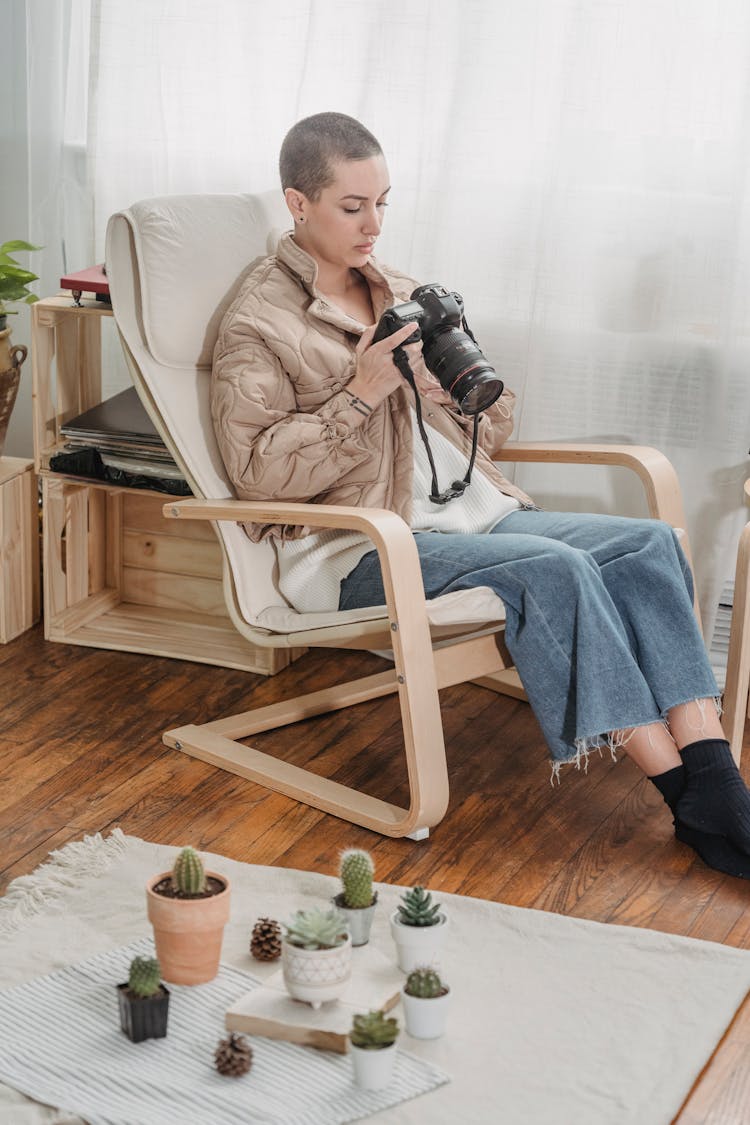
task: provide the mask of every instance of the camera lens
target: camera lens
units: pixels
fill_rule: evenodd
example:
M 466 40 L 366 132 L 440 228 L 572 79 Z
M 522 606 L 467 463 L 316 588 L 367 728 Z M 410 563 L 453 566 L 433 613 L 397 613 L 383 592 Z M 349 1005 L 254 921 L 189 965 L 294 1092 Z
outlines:
M 433 333 L 423 344 L 423 355 L 426 366 L 436 376 L 442 387 L 454 398 L 465 415 L 474 415 L 486 409 L 499 398 L 503 390 L 503 384 L 472 339 L 465 333 L 454 327 Z

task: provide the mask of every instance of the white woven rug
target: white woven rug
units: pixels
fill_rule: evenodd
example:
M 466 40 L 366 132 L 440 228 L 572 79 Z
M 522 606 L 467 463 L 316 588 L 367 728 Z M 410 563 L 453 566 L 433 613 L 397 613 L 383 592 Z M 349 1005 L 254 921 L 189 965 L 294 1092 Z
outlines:
M 609 926 L 452 895 L 439 895 L 451 918 L 444 968 L 455 998 L 446 1035 L 441 1041 L 419 1042 L 402 1035 L 401 1047 L 451 1075 L 450 1083 L 376 1114 L 377 1121 L 395 1125 L 591 1125 L 669 1125 L 750 987 L 750 952 L 630 927 Z M 64 848 L 33 875 L 16 880 L 0 903 L 0 987 L 15 985 L 149 935 L 143 890 L 147 877 L 170 866 L 175 850 L 116 833 L 104 841 L 98 835 Z M 232 919 L 225 935 L 223 959 L 228 966 L 262 978 L 277 968 L 252 961 L 247 952 L 250 930 L 260 914 L 285 919 L 296 909 L 324 901 L 339 888 L 334 877 L 267 867 L 250 866 L 207 854 L 210 866 L 227 874 L 233 883 Z M 40 1106 L 7 1087 L 0 1087 L 1 1125 L 80 1125 L 81 1118 Z M 385 953 L 393 953 L 387 922 L 401 889 L 382 884 L 372 942 Z M 148 1119 L 145 1112 L 127 1125 L 177 1125 L 176 1118 Z M 37 1056 L 48 1051 L 45 1026 L 38 1026 Z M 253 1071 L 242 1080 L 252 1102 Z M 207 1097 L 204 1125 L 214 1125 Z M 3 1035 L 0 1054 L 13 1050 Z M 336 1118 L 322 1114 L 319 1125 L 328 1125 Z

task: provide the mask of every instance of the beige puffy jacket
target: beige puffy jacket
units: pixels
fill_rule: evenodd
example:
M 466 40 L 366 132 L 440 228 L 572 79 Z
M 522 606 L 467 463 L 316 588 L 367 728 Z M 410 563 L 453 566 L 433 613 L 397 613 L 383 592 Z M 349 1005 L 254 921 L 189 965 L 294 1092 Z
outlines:
M 356 371 L 355 348 L 364 327 L 328 302 L 316 287 L 317 263 L 285 233 L 275 255 L 264 260 L 248 277 L 222 320 L 214 353 L 211 401 L 213 420 L 224 464 L 239 499 L 323 503 L 391 509 L 410 522 L 412 496 L 413 440 L 409 406 L 414 394 L 405 382 L 363 420 L 343 390 Z M 513 394 L 507 390 L 481 419 L 477 463 L 500 490 L 528 504 L 529 498 L 504 478 L 489 458 L 511 434 Z M 370 287 L 376 319 L 390 305 L 408 300 L 416 281 L 371 261 L 361 270 Z M 424 402 L 425 420 L 469 456 L 473 421 L 455 409 Z M 291 538 L 308 533 L 310 529 L 251 524 L 246 529 L 253 541 L 268 535 Z

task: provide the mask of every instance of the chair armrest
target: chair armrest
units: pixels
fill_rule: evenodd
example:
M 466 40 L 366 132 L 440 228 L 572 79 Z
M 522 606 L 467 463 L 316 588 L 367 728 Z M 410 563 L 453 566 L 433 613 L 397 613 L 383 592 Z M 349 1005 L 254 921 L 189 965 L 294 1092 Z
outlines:
M 300 503 L 277 503 L 227 499 L 218 500 L 193 498 L 166 503 L 161 510 L 166 518 L 179 519 L 303 525 L 361 531 L 371 539 L 378 552 L 391 627 L 403 631 L 408 620 L 409 635 L 419 634 L 421 639 L 431 645 L 419 556 L 412 531 L 402 518 L 392 511 L 380 509 Z
M 610 445 L 566 443 L 508 442 L 492 458 L 496 461 L 614 465 L 630 469 L 638 475 L 644 487 L 650 517 L 664 520 L 675 528 L 685 529 L 686 525 L 680 485 L 674 468 L 665 455 L 653 447 L 633 445 Z
M 305 525 L 361 531 L 377 543 L 378 539 L 389 540 L 395 544 L 400 538 L 406 541 L 412 538 L 411 530 L 402 518 L 392 511 L 381 509 L 305 503 L 277 503 L 226 498 L 222 500 L 191 498 L 167 503 L 163 508 L 163 515 L 168 518 L 174 518 L 251 523 Z

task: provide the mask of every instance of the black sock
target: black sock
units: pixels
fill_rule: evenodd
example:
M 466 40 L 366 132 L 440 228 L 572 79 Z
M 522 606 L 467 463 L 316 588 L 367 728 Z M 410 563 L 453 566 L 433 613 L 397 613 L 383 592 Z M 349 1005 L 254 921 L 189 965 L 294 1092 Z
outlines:
M 704 832 L 681 823 L 675 816 L 674 822 L 676 838 L 691 847 L 708 866 L 723 873 L 750 880 L 750 858 L 737 849 L 725 836 Z M 649 779 L 660 792 L 673 814 L 685 787 L 687 775 L 685 765 L 680 765 Z
M 686 772 L 686 786 L 675 807 L 676 820 L 688 828 L 711 834 L 725 836 L 743 855 L 750 856 L 750 794 L 733 759 L 728 742 L 722 739 L 704 739 L 689 745 L 680 752 Z

